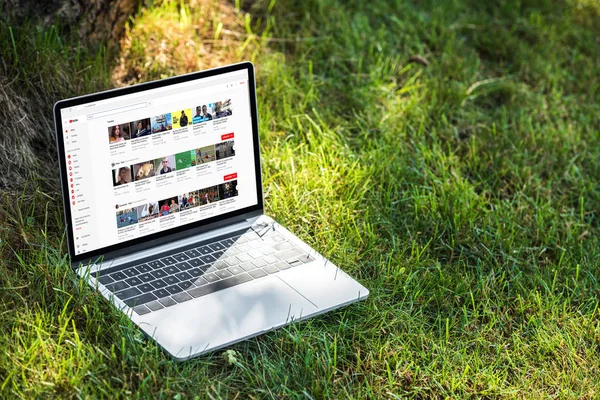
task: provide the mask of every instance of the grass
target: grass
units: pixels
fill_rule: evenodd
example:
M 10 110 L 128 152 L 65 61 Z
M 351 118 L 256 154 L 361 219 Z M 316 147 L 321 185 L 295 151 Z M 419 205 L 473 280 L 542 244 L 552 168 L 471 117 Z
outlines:
M 18 193 L 5 193 L 0 221 L 0 387 L 4 397 L 277 398 L 598 398 L 600 391 L 599 244 L 600 74 L 600 7 L 593 1 L 508 0 L 499 2 L 450 1 L 290 2 L 275 1 L 228 5 L 207 17 L 205 3 L 188 6 L 168 2 L 142 9 L 132 21 L 122 44 L 121 57 L 108 62 L 75 46 L 77 40 L 56 28 L 39 28 L 49 39 L 39 42 L 23 34 L 34 25 L 3 24 L 0 29 L 3 39 L 12 30 L 17 46 L 4 39 L 0 48 L 6 75 L 26 87 L 47 88 L 25 94 L 50 100 L 75 93 L 84 93 L 114 84 L 123 84 L 177 74 L 203 65 L 249 58 L 258 66 L 258 96 L 267 212 L 368 287 L 372 296 L 365 302 L 234 345 L 234 359 L 226 360 L 223 352 L 176 364 L 70 272 L 67 263 L 58 189 L 31 173 Z M 155 59 L 161 41 L 181 44 L 180 37 L 192 42 L 192 55 L 180 60 L 168 49 Z M 54 84 L 60 72 L 80 71 L 79 79 L 64 86 Z M 40 118 L 51 118 L 50 108 L 42 107 Z

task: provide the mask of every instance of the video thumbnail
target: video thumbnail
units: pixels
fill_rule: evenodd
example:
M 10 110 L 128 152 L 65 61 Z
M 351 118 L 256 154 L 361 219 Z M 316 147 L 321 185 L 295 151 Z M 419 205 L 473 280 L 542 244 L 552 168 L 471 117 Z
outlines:
M 142 137 L 150 135 L 152 133 L 151 129 L 151 125 L 150 118 L 146 118 L 131 122 L 131 138 L 133 139 Z
M 159 207 L 158 202 L 151 202 L 137 207 L 137 213 L 139 222 L 150 220 L 159 217 Z
M 198 106 L 196 107 L 194 116 L 192 120 L 193 124 L 196 124 L 208 121 L 213 119 L 213 117 L 208 111 L 208 106 L 206 105 L 201 105 L 203 106 Z
M 192 118 L 192 112 L 191 108 L 187 109 L 173 112 L 172 111 L 173 129 L 175 129 L 188 126 L 192 121 L 189 119 Z
M 167 174 L 176 170 L 175 156 L 171 155 L 169 156 L 165 156 L 154 160 L 154 167 L 158 174 L 162 175 Z
M 137 213 L 135 208 L 131 208 L 129 209 L 125 209 L 117 212 L 116 214 L 117 228 L 121 228 L 138 223 L 138 218 Z
M 219 194 L 221 198 L 221 199 L 225 199 L 233 197 L 238 196 L 237 184 L 237 180 L 233 180 L 219 185 Z
M 176 169 L 180 170 L 191 167 L 196 165 L 196 159 L 194 150 L 189 150 L 181 153 L 178 153 L 175 155 Z
M 234 140 L 230 140 L 228 141 L 216 144 L 215 147 L 216 159 L 218 160 L 230 157 L 235 156 L 235 151 Z
M 113 144 L 114 143 L 118 143 L 123 142 L 130 139 L 130 123 L 115 125 L 108 128 L 108 133 L 109 143 Z
M 151 119 L 151 125 L 152 133 L 164 132 L 172 129 L 172 117 L 170 113 L 158 115 L 152 118 Z
M 113 186 L 118 186 L 127 184 L 133 182 L 132 172 L 132 166 L 124 166 L 119 168 L 112 171 L 113 182 Z
M 213 107 L 213 118 L 216 119 L 227 117 L 232 115 L 231 103 L 231 99 L 228 99 L 228 100 L 216 102 Z
M 160 216 L 163 216 L 175 213 L 179 211 L 178 197 L 173 197 L 163 200 L 162 199 L 159 203 Z
M 153 159 L 148 161 L 143 162 L 136 164 L 135 163 L 133 167 L 134 177 L 135 181 L 139 181 L 145 179 L 155 176 L 155 168 L 153 163 Z
M 205 188 L 198 191 L 198 196 L 200 205 L 204 205 L 212 203 L 220 200 L 219 194 L 219 190 L 217 186 L 213 186 L 211 187 Z
M 215 152 L 214 145 L 209 145 L 211 146 L 207 146 L 197 149 L 196 152 L 196 164 L 198 165 L 215 161 Z
M 185 193 L 179 196 L 178 195 L 178 200 L 180 208 L 180 210 L 189 209 L 196 207 L 200 205 L 198 195 L 198 191 L 192 191 L 194 192 Z

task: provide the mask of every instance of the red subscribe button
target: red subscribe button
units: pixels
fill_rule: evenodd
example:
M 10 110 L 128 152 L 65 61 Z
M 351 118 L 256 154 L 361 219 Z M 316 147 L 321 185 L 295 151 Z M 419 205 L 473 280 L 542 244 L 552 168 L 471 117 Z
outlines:
M 225 140 L 234 138 L 234 133 L 232 132 L 233 133 L 224 134 L 221 136 L 221 140 Z
M 237 173 L 233 173 L 231 174 L 225 175 L 224 177 L 224 181 L 233 180 L 231 179 L 236 179 L 237 177 Z

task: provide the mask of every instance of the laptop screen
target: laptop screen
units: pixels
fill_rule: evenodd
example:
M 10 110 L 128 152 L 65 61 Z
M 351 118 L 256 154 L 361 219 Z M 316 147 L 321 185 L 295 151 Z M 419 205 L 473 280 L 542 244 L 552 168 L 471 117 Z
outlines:
M 111 246 L 129 244 L 138 239 L 164 233 L 257 205 L 259 201 L 256 173 L 256 158 L 251 109 L 251 95 L 248 68 L 240 70 L 158 87 L 80 104 L 60 110 L 62 129 L 64 168 L 69 202 L 67 216 L 71 231 L 71 252 L 77 258 Z

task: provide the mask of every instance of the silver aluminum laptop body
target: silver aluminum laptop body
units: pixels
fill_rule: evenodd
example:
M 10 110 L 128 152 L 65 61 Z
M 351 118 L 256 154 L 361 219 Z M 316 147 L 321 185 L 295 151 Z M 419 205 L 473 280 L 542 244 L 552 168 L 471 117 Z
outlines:
M 238 216 L 211 223 L 203 230 L 196 226 L 169 236 L 165 240 L 149 239 L 137 244 L 103 254 L 96 259 L 78 260 L 74 252 L 72 240 L 73 234 L 70 222 L 67 218 L 69 203 L 68 182 L 65 165 L 60 159 L 69 247 L 73 267 L 78 275 L 99 291 L 106 299 L 123 312 L 146 334 L 153 339 L 176 360 L 185 360 L 232 344 L 299 320 L 306 319 L 366 298 L 369 293 L 367 289 L 271 218 L 265 214 L 261 199 L 259 208 Z M 188 249 L 192 246 L 234 233 L 245 232 L 254 239 L 250 247 L 259 246 L 274 235 L 279 236 L 304 253 L 302 263 L 296 262 L 293 267 L 171 306 L 141 315 L 119 298 L 96 278 L 102 271 L 115 269 L 122 265 L 134 265 L 137 260 L 145 260 L 155 255 L 170 252 L 174 254 L 180 249 Z M 208 71 L 213 75 L 245 67 L 250 72 L 251 96 L 255 96 L 253 66 L 249 62 Z M 55 107 L 55 116 L 59 157 L 64 159 L 64 148 L 59 137 L 63 130 L 59 117 L 60 101 Z M 254 120 L 253 139 L 258 143 L 257 121 Z M 252 114 L 256 120 L 256 103 L 254 98 Z M 255 172 L 260 183 L 260 165 Z M 227 257 L 226 249 L 220 259 Z

